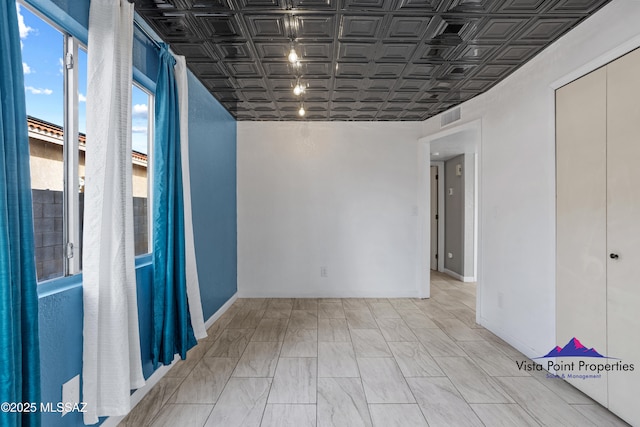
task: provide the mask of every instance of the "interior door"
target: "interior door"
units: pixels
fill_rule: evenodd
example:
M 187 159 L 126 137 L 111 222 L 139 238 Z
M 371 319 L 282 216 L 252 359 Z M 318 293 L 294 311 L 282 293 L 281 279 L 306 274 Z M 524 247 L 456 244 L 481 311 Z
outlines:
M 438 270 L 438 193 L 438 168 L 435 166 L 431 166 L 430 169 L 430 200 L 431 207 L 430 222 L 431 254 L 430 266 L 431 270 Z
M 574 336 L 589 347 L 604 352 L 607 346 L 606 311 L 607 286 L 606 267 L 606 216 L 606 100 L 607 88 L 606 69 L 603 67 L 561 88 L 556 91 L 556 158 L 557 164 L 556 239 L 557 275 L 556 298 L 556 344 L 564 347 Z M 594 380 L 571 379 L 566 380 L 602 404 L 607 406 L 607 373 L 603 372 L 603 378 Z
M 640 330 L 640 168 L 638 164 L 640 160 L 640 50 L 636 50 L 612 63 L 607 68 L 608 103 L 607 122 L 607 237 L 608 329 L 608 356 L 621 359 L 621 363 L 634 363 L 635 371 L 612 371 L 609 375 L 609 408 L 631 424 L 640 426 L 640 339 L 638 334 Z

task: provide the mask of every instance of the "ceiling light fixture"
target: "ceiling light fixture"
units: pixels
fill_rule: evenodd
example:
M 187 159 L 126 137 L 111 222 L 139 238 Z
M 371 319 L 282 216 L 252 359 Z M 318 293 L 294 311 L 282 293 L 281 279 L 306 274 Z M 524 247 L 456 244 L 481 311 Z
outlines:
M 301 104 L 300 108 L 298 112 L 298 113 L 301 117 L 305 115 L 306 113 L 305 109 L 304 108 L 303 104 Z
M 293 90 L 294 95 L 298 96 L 302 95 L 305 91 L 305 87 L 301 84 L 300 80 L 298 77 L 296 84 L 296 85 Z
M 292 41 L 291 46 L 291 48 L 288 56 L 288 60 L 292 63 L 295 64 L 297 63 L 299 58 Z

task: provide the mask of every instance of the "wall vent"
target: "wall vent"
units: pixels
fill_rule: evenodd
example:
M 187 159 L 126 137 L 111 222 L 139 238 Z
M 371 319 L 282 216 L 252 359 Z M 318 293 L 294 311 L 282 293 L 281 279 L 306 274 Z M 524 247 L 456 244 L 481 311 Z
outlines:
M 448 111 L 442 114 L 441 119 L 441 127 L 444 127 L 461 119 L 461 111 L 459 107 Z

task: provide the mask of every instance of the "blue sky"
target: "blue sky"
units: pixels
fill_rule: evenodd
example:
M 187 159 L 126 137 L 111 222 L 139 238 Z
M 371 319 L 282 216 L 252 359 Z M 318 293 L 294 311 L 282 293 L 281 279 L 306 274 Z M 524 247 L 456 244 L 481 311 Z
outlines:
M 18 5 L 18 17 L 21 37 L 27 113 L 32 116 L 59 125 L 63 125 L 63 34 L 58 31 L 34 14 L 25 6 Z M 132 124 L 133 136 L 132 143 L 133 149 L 143 153 L 147 153 L 148 106 L 149 97 L 146 93 L 134 85 L 132 97 Z M 86 92 L 87 80 L 86 72 L 87 66 L 87 53 L 80 49 L 77 60 L 79 68 L 79 131 L 85 133 Z

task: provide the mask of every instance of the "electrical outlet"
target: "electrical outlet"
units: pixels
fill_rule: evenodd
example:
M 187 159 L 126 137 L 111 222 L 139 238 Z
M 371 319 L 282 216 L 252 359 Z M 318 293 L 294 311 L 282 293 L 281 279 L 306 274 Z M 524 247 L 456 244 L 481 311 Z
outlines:
M 66 404 L 70 403 L 75 405 L 80 403 L 80 376 L 78 375 L 62 385 L 62 402 Z M 73 405 L 65 405 L 62 412 L 62 416 L 69 412 L 67 408 L 69 407 L 73 407 Z
M 328 277 L 327 268 L 326 266 L 321 266 L 320 269 L 320 276 L 325 278 Z

